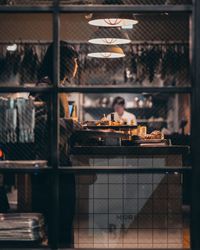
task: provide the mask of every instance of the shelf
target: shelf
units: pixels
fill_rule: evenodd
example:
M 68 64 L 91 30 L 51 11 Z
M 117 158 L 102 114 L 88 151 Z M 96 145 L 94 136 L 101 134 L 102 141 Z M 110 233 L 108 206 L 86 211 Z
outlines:
M 191 93 L 193 88 L 189 87 L 136 87 L 132 86 L 128 87 L 114 86 L 90 86 L 74 87 L 76 86 L 70 87 L 60 87 L 56 88 L 52 86 L 42 87 L 34 87 L 14 86 L 3 86 L 1 87 L 0 88 L 0 93 L 5 93 L 26 92 L 42 92 L 42 93 L 46 92 L 50 92 L 57 91 L 61 93 L 65 92 L 69 92 L 69 93 L 73 92 L 88 93 L 153 93 Z
M 113 112 L 113 108 L 109 107 L 83 107 L 84 111 L 91 113 L 89 112 L 99 111 L 97 112 L 102 114 L 102 112 L 110 113 Z M 153 108 L 149 108 L 145 107 L 143 108 L 126 108 L 126 110 L 131 112 L 132 110 L 132 112 L 140 110 L 143 111 L 147 110 L 148 111 L 152 109 Z
M 111 173 L 119 173 L 123 174 L 128 173 L 172 173 L 182 173 L 191 171 L 193 169 L 190 167 L 176 167 L 178 166 L 172 167 L 155 167 L 151 168 L 145 167 L 131 167 L 127 168 L 123 167 L 87 167 L 82 166 L 78 167 L 61 167 L 59 168 L 59 172 L 60 174 L 65 173 L 84 174 L 89 174 L 94 173 L 92 174 L 99 173 L 106 173 L 104 174 Z
M 45 168 L 30 168 L 26 167 L 22 168 L 15 168 L 1 167 L 0 170 L 0 174 L 7 173 L 14 173 L 18 174 L 16 173 L 27 174 L 25 173 L 30 174 L 35 174 L 46 173 L 50 173 L 54 170 L 53 169 L 49 167 Z
M 32 87 L 16 86 L 4 86 L 0 87 L 0 93 L 8 93 L 23 92 L 21 93 L 25 92 L 38 93 L 36 92 L 43 93 L 48 93 L 53 91 L 55 89 L 52 87 Z
M 92 13 L 99 12 L 105 12 L 103 13 L 110 12 L 124 12 L 145 13 L 169 12 L 172 13 L 182 12 L 189 13 L 193 11 L 193 6 L 191 5 L 108 5 L 87 5 L 81 4 L 83 5 L 66 5 L 58 7 L 57 10 L 58 11 L 66 13 L 70 13 L 73 12 L 77 13 L 94 12 Z M 54 10 L 53 6 L 39 6 L 35 5 L 37 6 L 1 6 L 0 8 L 0 12 L 6 13 L 19 13 L 23 12 L 28 13 L 46 13 L 53 12 Z
M 29 242 L 14 242 L 8 241 L 10 242 L 2 242 L 4 241 L 0 242 L 0 246 L 4 248 L 0 248 L 3 250 L 23 250 L 21 249 L 26 250 L 48 250 L 53 249 L 46 246 L 43 246 Z
M 112 167 L 108 166 L 102 167 L 87 167 L 83 166 L 79 167 L 64 167 L 60 166 L 58 169 L 54 170 L 50 168 L 46 169 L 38 169 L 37 171 L 34 169 L 4 169 L 0 168 L 0 174 L 40 174 L 49 173 L 47 174 L 54 173 L 62 174 L 64 173 L 68 174 L 69 173 L 74 173 L 78 174 L 79 173 L 83 174 L 96 173 L 100 172 L 103 173 L 108 173 L 106 172 L 113 173 L 165 173 L 170 172 L 168 173 L 184 172 L 188 172 L 192 170 L 193 169 L 189 166 L 185 167 L 179 167 L 175 166 L 169 167 L 155 167 L 151 168 L 147 167 L 128 167 L 130 168 L 124 167 Z
M 52 7 L 48 6 L 31 6 L 33 7 L 29 6 L 1 6 L 0 9 L 0 13 L 48 13 L 52 12 L 53 14 L 53 5 Z
M 140 13 L 144 13 L 149 12 L 147 13 L 164 12 L 170 12 L 174 13 L 181 12 L 192 12 L 194 6 L 190 5 L 127 5 L 102 5 L 98 4 L 100 5 L 89 5 L 91 6 L 85 5 L 68 5 L 58 8 L 62 12 L 70 13 L 68 12 L 74 12 L 78 13 L 83 12 L 94 12 L 92 13 L 99 12 L 105 12 L 103 13 L 110 12 L 129 12 Z
M 154 120 L 156 121 L 150 121 L 147 119 L 137 119 L 137 122 L 140 123 L 160 123 L 158 124 L 162 123 L 166 123 L 167 121 L 166 120 L 158 121 Z
M 151 145 L 147 146 L 77 146 L 72 148 L 70 154 L 75 155 L 101 155 L 105 156 L 112 155 L 110 156 L 117 155 L 168 155 L 187 155 L 190 151 L 190 147 L 188 146 L 156 146 Z
M 132 86 L 128 87 L 116 86 L 82 86 L 72 87 L 68 86 L 70 87 L 59 87 L 59 92 L 69 92 L 69 93 L 73 92 L 88 93 L 175 93 L 190 93 L 192 92 L 192 88 L 190 87 L 136 87 Z

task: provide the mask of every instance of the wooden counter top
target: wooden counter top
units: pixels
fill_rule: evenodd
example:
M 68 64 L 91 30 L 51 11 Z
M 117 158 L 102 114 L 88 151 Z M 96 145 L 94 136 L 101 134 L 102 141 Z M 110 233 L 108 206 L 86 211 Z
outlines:
M 75 155 L 183 155 L 187 155 L 190 151 L 190 147 L 188 146 L 179 146 L 175 145 L 171 146 L 156 146 L 151 145 L 147 146 L 76 146 L 72 148 L 70 154 Z

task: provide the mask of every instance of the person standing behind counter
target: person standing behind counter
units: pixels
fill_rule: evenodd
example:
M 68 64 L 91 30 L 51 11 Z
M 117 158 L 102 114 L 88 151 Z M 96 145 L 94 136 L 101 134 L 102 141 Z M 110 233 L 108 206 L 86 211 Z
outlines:
M 112 106 L 114 110 L 114 113 L 109 114 L 107 117 L 107 119 L 112 121 L 113 117 L 115 122 L 116 121 L 122 123 L 127 123 L 129 125 L 137 125 L 136 115 L 135 117 L 135 115 L 131 113 L 126 111 L 125 108 L 125 99 L 119 96 L 114 99 Z

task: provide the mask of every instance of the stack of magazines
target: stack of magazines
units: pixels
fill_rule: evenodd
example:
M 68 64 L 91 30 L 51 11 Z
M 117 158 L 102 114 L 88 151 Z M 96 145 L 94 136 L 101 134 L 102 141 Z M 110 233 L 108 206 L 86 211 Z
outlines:
M 0 241 L 24 241 L 41 242 L 44 238 L 45 240 L 44 220 L 43 216 L 41 214 L 33 213 L 17 213 L 15 214 L 0 214 Z

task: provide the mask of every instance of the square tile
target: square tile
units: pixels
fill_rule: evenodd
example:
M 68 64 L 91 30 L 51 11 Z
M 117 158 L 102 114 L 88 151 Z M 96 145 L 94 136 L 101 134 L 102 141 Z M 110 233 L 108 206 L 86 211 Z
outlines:
M 183 227 L 183 219 L 181 214 L 169 214 L 168 217 L 168 227 L 171 228 L 182 229 Z
M 109 184 L 109 197 L 110 199 L 115 198 L 117 199 L 118 197 L 118 199 L 123 197 L 123 185 L 121 184 Z
M 108 158 L 104 157 L 100 158 L 99 157 L 95 157 L 94 160 L 94 167 L 100 166 L 104 167 L 109 166 L 109 163 Z
M 124 184 L 124 198 L 136 199 L 138 196 L 138 185 L 136 184 Z
M 168 202 L 168 212 L 171 213 L 180 213 L 178 214 L 182 213 L 182 200 L 180 199 L 169 199 Z
M 153 199 L 153 212 L 155 215 L 158 214 L 162 213 L 166 214 L 168 211 L 168 200 L 166 199 Z
M 168 244 L 168 248 L 171 249 L 182 249 L 180 250 L 184 249 L 184 245 L 182 244 Z
M 145 157 L 139 156 L 138 161 L 138 166 L 141 167 L 147 167 L 152 168 L 153 166 L 153 158 L 152 157 L 148 157 L 144 156 Z
M 123 174 L 109 174 L 109 184 L 122 184 L 123 182 Z
M 138 204 L 139 204 L 138 208 L 138 212 L 142 213 L 143 214 L 152 214 L 153 207 L 151 206 L 153 206 L 153 202 L 152 199 L 138 199 Z
M 76 178 L 76 184 L 83 184 L 90 185 L 94 183 L 95 181 L 95 176 L 91 174 L 92 175 L 78 175 Z
M 111 249 L 121 249 L 123 246 L 123 244 L 119 242 L 113 243 L 112 242 L 108 244 L 110 245 L 108 247 Z
M 168 155 L 167 158 L 167 166 L 182 166 L 182 155 Z
M 171 184 L 181 184 L 181 174 L 169 174 L 168 177 L 168 183 Z
M 138 243 L 141 244 L 152 244 L 153 240 L 153 234 L 152 230 L 148 229 L 139 229 L 138 232 Z
M 124 213 L 136 214 L 138 211 L 138 200 L 136 199 L 123 199 L 124 205 Z
M 131 244 L 126 243 L 128 244 L 124 243 L 123 244 L 123 248 L 126 249 L 137 249 L 138 248 L 138 244 L 130 243 Z
M 109 241 L 108 240 L 108 230 L 106 230 L 94 229 L 94 244 L 100 244 L 102 245 L 101 248 L 105 246 L 106 243 L 107 245 Z
M 178 229 L 168 229 L 168 243 L 171 244 L 182 244 L 183 242 L 183 234 L 182 230 Z
M 153 249 L 160 249 L 158 250 L 163 249 L 164 249 L 164 250 L 168 248 L 168 244 L 163 243 L 157 244 L 155 244 L 157 243 L 153 244 Z
M 123 215 L 121 214 L 109 214 L 109 232 L 113 232 L 111 233 L 115 232 L 115 231 L 120 229 L 120 231 L 123 225 Z
M 77 205 L 78 207 L 76 212 L 80 214 L 80 213 L 83 214 L 93 213 L 94 209 L 93 204 L 93 200 L 91 199 L 80 199 L 78 200 L 77 201 Z
M 124 184 L 137 184 L 138 182 L 138 174 L 124 174 L 124 181 L 123 179 Z
M 137 157 L 125 156 L 124 161 L 124 166 L 127 167 L 138 167 L 138 158 Z
M 76 217 L 78 217 L 78 228 L 81 229 L 87 229 L 91 228 L 90 229 L 94 228 L 93 214 L 80 214 Z
M 97 229 L 103 229 L 101 230 L 106 229 L 107 231 L 109 223 L 108 217 L 108 214 L 96 214 L 92 215 L 94 216 L 94 228 Z
M 114 232 L 110 232 L 109 235 L 109 246 L 111 243 L 114 247 L 114 245 L 117 247 L 119 247 L 119 244 L 122 248 L 123 239 L 123 235 L 121 231 L 122 230 L 117 230 Z
M 158 229 L 154 229 L 153 232 L 153 244 L 167 244 L 167 230 Z
M 142 244 L 138 244 L 138 249 L 144 249 L 142 250 L 147 249 L 152 249 L 152 246 L 154 246 L 150 243 L 146 244 L 140 243 Z
M 113 156 L 109 157 L 109 166 L 112 167 L 123 167 L 124 165 L 123 157 L 121 156 L 117 157 L 115 156 L 111 157 Z
M 153 228 L 156 229 L 167 229 L 168 225 L 168 218 L 167 214 L 154 214 L 153 217 Z
M 86 249 L 90 249 L 94 248 L 94 244 L 88 244 L 82 243 L 80 244 L 75 242 L 74 244 L 74 248 Z
M 108 174 L 97 174 L 95 180 L 95 184 L 105 184 L 103 183 L 107 184 L 108 182 Z
M 158 183 L 165 184 L 167 183 L 167 175 L 165 174 L 153 174 L 153 183 L 156 184 L 160 184 Z
M 138 233 L 136 229 L 129 229 L 128 231 L 124 231 L 123 234 L 123 243 L 127 245 L 128 244 L 132 243 L 133 244 L 137 244 L 138 240 Z
M 166 184 L 154 184 L 153 187 L 154 191 L 153 194 L 153 198 L 156 199 L 163 199 L 168 197 L 168 185 Z
M 152 215 L 140 214 L 138 220 L 138 228 L 143 229 L 152 229 Z
M 93 242 L 93 236 L 94 238 L 93 230 L 89 230 L 79 229 L 78 232 L 78 243 L 80 244 L 84 243 L 87 244 L 92 244 Z
M 93 184 L 94 190 L 94 197 L 95 199 L 102 198 L 108 199 L 109 195 L 108 190 L 108 184 L 95 184 L 94 186 Z
M 125 230 L 137 229 L 138 227 L 138 218 L 137 214 L 127 214 L 123 216 L 124 218 L 124 226 Z
M 178 185 L 174 184 L 169 184 L 168 187 L 168 196 L 171 200 L 173 198 L 177 198 L 181 199 L 182 195 L 182 189 L 181 185 L 177 184 Z
M 116 214 L 114 213 L 122 214 L 123 212 L 123 200 L 121 199 L 109 199 L 109 211 L 110 215 L 112 213 Z
M 152 185 L 150 184 L 140 184 L 139 186 L 138 184 L 139 192 L 139 197 L 137 198 L 142 199 L 147 198 L 145 199 L 151 198 L 152 194 Z
M 93 195 L 93 189 L 91 189 L 89 185 L 84 185 L 80 184 L 82 185 L 78 185 L 78 191 L 77 195 L 79 198 L 80 199 L 85 199 L 89 198 L 90 195 L 94 196 Z
M 103 213 L 108 213 L 108 200 L 106 199 L 94 199 L 94 213 L 98 213 L 96 214 Z
M 141 184 L 152 184 L 153 180 L 153 175 L 151 174 L 138 174 L 138 183 Z
M 166 156 L 161 156 L 163 157 L 159 156 L 154 156 L 153 159 L 153 167 L 165 167 L 166 165 Z

